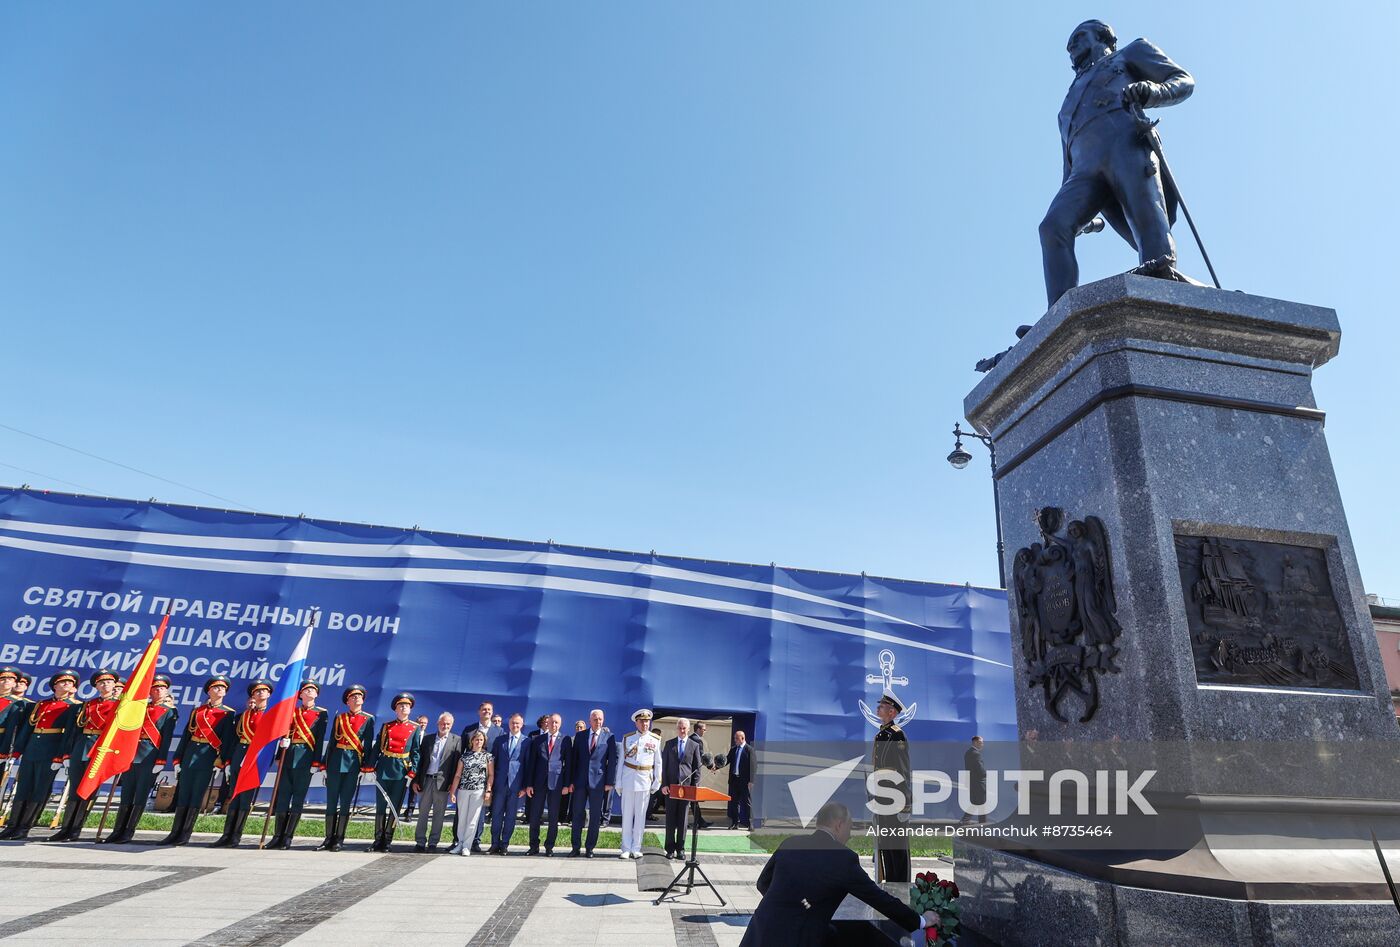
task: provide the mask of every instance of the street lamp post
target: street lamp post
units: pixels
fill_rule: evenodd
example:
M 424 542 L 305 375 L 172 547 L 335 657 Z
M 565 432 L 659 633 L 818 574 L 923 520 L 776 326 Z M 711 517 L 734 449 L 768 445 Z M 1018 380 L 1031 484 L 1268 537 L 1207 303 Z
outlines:
M 953 431 L 955 438 L 955 446 L 946 459 L 954 468 L 960 470 L 966 467 L 972 459 L 972 455 L 964 449 L 962 442 L 964 436 L 975 438 L 983 443 L 989 451 L 992 479 L 996 524 L 997 546 L 997 559 L 1000 587 L 1005 589 L 1006 585 L 1001 517 L 1000 513 L 995 446 L 992 437 L 972 431 L 963 431 L 960 426 L 960 422 L 956 422 Z

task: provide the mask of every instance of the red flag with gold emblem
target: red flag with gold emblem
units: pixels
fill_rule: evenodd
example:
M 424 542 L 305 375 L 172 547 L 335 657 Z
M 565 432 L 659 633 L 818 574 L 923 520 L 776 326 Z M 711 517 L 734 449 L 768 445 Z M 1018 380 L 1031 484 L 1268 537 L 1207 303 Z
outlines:
M 79 796 L 88 799 L 106 779 L 129 770 L 138 746 L 142 727 L 145 720 L 151 684 L 155 671 L 160 648 L 170 617 L 167 612 L 128 681 L 127 686 L 111 719 L 91 754 L 89 764 L 76 791 Z

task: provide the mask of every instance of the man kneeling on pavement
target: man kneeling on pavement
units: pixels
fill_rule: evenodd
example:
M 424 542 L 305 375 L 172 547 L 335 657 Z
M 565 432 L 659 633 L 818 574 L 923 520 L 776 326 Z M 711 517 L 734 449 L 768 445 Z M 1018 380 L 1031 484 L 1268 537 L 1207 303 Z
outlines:
M 842 942 L 830 921 L 846 895 L 852 895 L 912 933 L 938 920 L 933 911 L 921 916 L 897 898 L 886 892 L 862 869 L 857 854 L 846 845 L 851 833 L 851 817 L 846 805 L 830 801 L 817 812 L 815 832 L 786 839 L 769 859 L 756 884 L 763 897 L 754 913 L 741 942 L 741 947 L 821 947 Z

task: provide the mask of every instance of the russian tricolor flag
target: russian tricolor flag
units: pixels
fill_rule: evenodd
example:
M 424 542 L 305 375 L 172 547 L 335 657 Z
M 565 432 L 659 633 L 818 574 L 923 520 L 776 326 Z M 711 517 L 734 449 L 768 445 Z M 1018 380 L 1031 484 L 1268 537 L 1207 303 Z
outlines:
M 235 796 L 249 789 L 257 790 L 273 760 L 278 743 L 290 733 L 292 717 L 296 709 L 300 684 L 304 675 L 311 637 L 319 618 L 319 611 L 315 611 L 308 626 L 294 648 L 286 664 L 276 692 L 270 700 L 241 764 L 238 778 L 231 794 Z

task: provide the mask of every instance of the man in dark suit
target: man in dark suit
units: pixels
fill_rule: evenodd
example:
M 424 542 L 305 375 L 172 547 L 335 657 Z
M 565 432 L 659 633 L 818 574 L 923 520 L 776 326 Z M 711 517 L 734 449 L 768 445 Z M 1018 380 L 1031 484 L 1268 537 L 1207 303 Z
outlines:
M 709 757 L 705 740 L 705 731 L 708 725 L 703 721 L 696 720 L 690 738 L 696 745 L 698 749 L 702 767 L 711 770 L 715 768 L 712 758 Z M 694 816 L 697 821 L 697 827 L 703 830 L 711 826 L 704 818 L 698 804 L 694 810 Z
M 570 798 L 572 815 L 571 856 L 580 856 L 585 820 L 587 825 L 585 857 L 591 858 L 596 844 L 606 798 L 612 787 L 617 765 L 617 745 L 614 737 L 604 723 L 603 710 L 595 709 L 590 712 L 589 728 L 575 734 L 568 766 L 566 795 Z
M 1088 20 L 1075 28 L 1066 47 L 1076 74 L 1059 114 L 1063 161 L 1063 181 L 1039 228 L 1048 303 L 1053 306 L 1065 291 L 1077 285 L 1079 273 L 1074 250 L 1076 236 L 1098 213 L 1139 252 L 1140 272 L 1170 278 L 1177 256 L 1170 230 L 1180 198 L 1163 176 L 1156 156 L 1144 136 L 1139 117 L 1143 109 L 1173 105 L 1186 99 L 1194 89 L 1193 77 L 1145 39 L 1137 39 L 1120 50 L 1112 28 L 1100 20 Z
M 566 783 L 566 738 L 560 734 L 562 719 L 558 713 L 545 717 L 543 732 L 532 740 L 529 749 L 524 780 L 525 791 L 528 798 L 529 848 L 527 854 L 538 855 L 540 850 L 540 826 L 547 808 L 549 821 L 544 850 L 545 856 L 552 856 L 560 820 L 564 787 Z
M 971 805 L 980 807 L 985 805 L 987 792 L 987 770 L 982 757 L 984 742 L 982 737 L 974 736 L 971 741 L 971 745 L 964 755 L 964 768 L 968 781 L 968 801 Z M 972 815 L 965 812 L 959 821 L 964 824 L 972 822 Z M 978 822 L 984 824 L 987 820 L 986 813 L 978 815 Z
M 662 751 L 662 766 L 661 791 L 666 797 L 665 838 L 666 854 L 667 858 L 680 858 L 684 856 L 686 811 L 690 803 L 669 798 L 671 785 L 695 785 L 700 781 L 701 765 L 698 745 L 689 738 L 689 720 L 680 717 L 676 724 L 676 737 L 665 744 Z
M 494 707 L 490 701 L 483 701 L 478 707 L 478 720 L 464 728 L 460 742 L 461 747 L 469 747 L 471 734 L 479 729 L 484 731 L 486 737 L 485 748 L 488 753 L 492 752 L 497 738 L 504 732 L 501 727 L 493 722 Z M 478 822 L 474 838 L 471 840 L 470 851 L 474 853 L 481 853 L 480 841 L 485 826 L 492 821 L 490 815 L 492 809 L 488 808 Z M 455 833 L 457 820 L 453 819 L 453 838 L 454 844 L 460 841 Z
M 494 781 L 491 787 L 492 797 L 492 843 L 488 853 L 505 856 L 515 826 L 519 801 L 525 797 L 524 780 L 529 741 L 523 733 L 523 717 L 517 713 L 509 718 L 507 732 L 497 738 L 493 747 Z
M 938 917 L 931 911 L 922 917 L 902 901 L 881 889 L 863 869 L 855 852 L 846 846 L 851 830 L 850 812 L 842 803 L 829 802 L 818 811 L 815 831 L 810 835 L 787 838 L 767 861 L 756 884 L 762 896 L 741 942 L 741 947 L 820 947 L 838 940 L 830 921 L 847 894 L 855 896 L 911 933 L 923 929 Z
M 729 756 L 728 794 L 731 798 L 729 805 L 730 829 L 737 829 L 740 825 L 751 829 L 750 796 L 752 788 L 755 758 L 752 747 L 748 745 L 744 731 L 734 731 L 734 743 Z
M 436 732 L 425 737 L 420 749 L 420 767 L 411 787 L 419 794 L 419 813 L 416 829 L 416 852 L 435 851 L 439 844 L 448 803 L 454 796 L 456 788 L 452 783 L 461 757 L 461 744 L 459 736 L 452 732 L 453 716 L 445 712 L 439 716 Z M 432 821 L 430 834 L 428 827 L 430 816 Z

